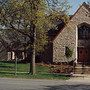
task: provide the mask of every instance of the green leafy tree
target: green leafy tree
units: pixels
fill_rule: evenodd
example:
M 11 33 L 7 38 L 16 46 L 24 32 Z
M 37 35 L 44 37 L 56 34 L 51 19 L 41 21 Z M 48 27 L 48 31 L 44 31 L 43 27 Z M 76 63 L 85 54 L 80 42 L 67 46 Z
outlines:
M 73 51 L 74 50 L 72 50 L 68 47 L 67 46 L 65 47 L 66 51 L 65 54 L 67 58 L 68 58 L 72 57 Z
M 18 32 L 18 36 L 20 32 L 24 37 L 29 39 L 29 41 L 27 45 L 26 44 L 26 48 L 28 51 L 32 49 L 32 56 L 30 72 L 33 74 L 35 74 L 35 57 L 36 53 L 40 52 L 42 51 L 44 46 L 47 42 L 47 38 L 46 33 L 48 28 L 48 31 L 53 25 L 51 24 L 54 24 L 55 20 L 59 19 L 57 17 L 61 18 L 61 17 L 65 18 L 62 13 L 66 14 L 69 8 L 69 6 L 66 0 L 63 1 L 59 0 L 5 0 L 1 2 L 0 3 L 0 24 L 8 29 L 10 29 L 16 32 Z M 61 14 L 60 16 L 58 15 Z
M 68 12 L 71 7 L 67 0 L 47 0 L 48 4 L 48 9 L 47 10 L 48 16 L 47 14 L 48 22 L 49 29 L 54 28 L 58 25 L 56 23 L 61 20 L 65 23 L 67 23 L 69 19 L 69 17 Z
M 25 47 L 29 50 L 31 50 L 32 47 L 32 54 L 31 67 L 30 72 L 33 74 L 35 74 L 35 54 L 43 49 L 42 47 L 44 46 L 47 41 L 46 32 L 44 27 L 45 19 L 45 11 L 46 7 L 44 1 L 45 0 L 9 0 L 1 6 L 0 13 L 1 11 L 0 16 L 0 23 L 4 26 L 17 32 L 23 35 L 28 38 L 29 38 L 29 42 L 27 46 Z

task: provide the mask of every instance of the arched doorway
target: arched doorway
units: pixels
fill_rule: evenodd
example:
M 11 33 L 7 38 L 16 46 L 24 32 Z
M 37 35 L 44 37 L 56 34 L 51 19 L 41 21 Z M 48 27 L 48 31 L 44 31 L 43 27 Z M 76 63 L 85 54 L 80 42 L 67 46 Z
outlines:
M 81 24 L 78 26 L 78 49 L 77 47 L 78 53 L 78 62 L 85 64 L 90 64 L 90 25 L 85 23 Z

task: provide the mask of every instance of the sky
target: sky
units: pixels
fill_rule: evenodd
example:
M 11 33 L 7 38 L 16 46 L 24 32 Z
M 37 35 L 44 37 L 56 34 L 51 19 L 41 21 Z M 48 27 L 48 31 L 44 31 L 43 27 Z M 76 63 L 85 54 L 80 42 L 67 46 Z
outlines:
M 68 1 L 72 7 L 71 8 L 69 11 L 69 14 L 72 15 L 73 15 L 82 3 L 85 2 L 90 1 L 88 0 L 68 0 Z
M 67 0 L 72 7 L 71 8 L 69 11 L 69 14 L 72 15 L 76 12 L 80 5 L 84 2 L 90 1 L 90 0 Z M 4 1 L 2 0 L 0 0 L 0 1 Z

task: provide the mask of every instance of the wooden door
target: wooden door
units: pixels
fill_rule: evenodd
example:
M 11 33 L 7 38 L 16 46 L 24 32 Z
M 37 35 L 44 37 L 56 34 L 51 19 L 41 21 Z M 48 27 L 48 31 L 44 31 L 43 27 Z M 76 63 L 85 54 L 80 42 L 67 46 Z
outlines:
M 78 62 L 87 62 L 88 58 L 88 49 L 86 48 L 81 47 L 79 48 L 78 49 Z

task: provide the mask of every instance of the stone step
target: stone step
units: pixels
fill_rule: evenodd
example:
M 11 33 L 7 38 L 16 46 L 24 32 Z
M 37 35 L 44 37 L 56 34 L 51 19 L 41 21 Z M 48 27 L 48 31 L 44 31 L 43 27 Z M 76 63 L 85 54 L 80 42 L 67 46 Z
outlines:
M 83 74 L 81 73 L 86 74 L 90 74 L 90 67 L 75 67 L 75 74 Z
M 82 65 L 81 64 L 77 64 L 76 67 L 82 67 Z

